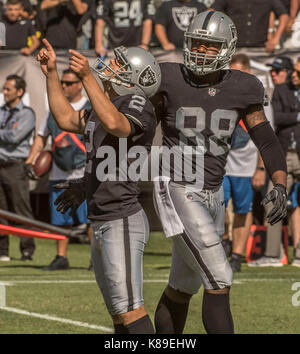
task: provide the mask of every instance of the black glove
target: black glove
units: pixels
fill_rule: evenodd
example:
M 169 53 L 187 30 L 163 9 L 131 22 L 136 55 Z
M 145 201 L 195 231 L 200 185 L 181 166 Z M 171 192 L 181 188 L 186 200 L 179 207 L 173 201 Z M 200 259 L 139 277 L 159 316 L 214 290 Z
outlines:
M 286 189 L 283 185 L 279 184 L 276 184 L 272 190 L 268 193 L 262 201 L 261 204 L 264 206 L 270 202 L 270 201 L 273 202 L 273 208 L 267 216 L 267 219 L 270 224 L 273 225 L 284 218 L 287 214 L 287 194 Z
M 65 191 L 58 196 L 54 202 L 54 205 L 58 205 L 57 206 L 56 210 L 64 214 L 70 209 L 69 216 L 73 216 L 78 208 L 84 201 L 86 198 L 86 181 L 84 177 L 83 178 L 71 180 L 60 183 L 54 185 L 54 188 L 59 189 L 65 189 Z
M 31 163 L 25 163 L 24 167 L 26 175 L 31 179 L 33 180 L 37 180 L 40 178 L 38 177 L 37 177 L 34 171 L 33 166 Z

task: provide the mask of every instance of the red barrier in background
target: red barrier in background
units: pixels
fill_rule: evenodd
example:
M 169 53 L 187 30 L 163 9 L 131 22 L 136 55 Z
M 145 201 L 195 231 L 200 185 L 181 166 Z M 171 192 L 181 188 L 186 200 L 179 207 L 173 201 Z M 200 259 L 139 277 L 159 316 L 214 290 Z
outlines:
M 53 234 L 45 232 L 36 231 L 32 230 L 19 228 L 0 224 L 0 233 L 3 234 L 9 234 L 17 236 L 26 237 L 30 237 L 46 239 L 58 240 L 62 240 L 66 239 L 66 236 L 61 235 L 57 234 Z
M 249 262 L 257 259 L 264 255 L 265 250 L 266 246 L 266 226 L 251 225 L 250 234 L 247 241 L 246 248 L 246 261 Z M 288 234 L 287 227 L 283 225 L 282 230 L 282 237 L 284 252 L 283 256 L 281 259 L 282 264 L 288 264 Z

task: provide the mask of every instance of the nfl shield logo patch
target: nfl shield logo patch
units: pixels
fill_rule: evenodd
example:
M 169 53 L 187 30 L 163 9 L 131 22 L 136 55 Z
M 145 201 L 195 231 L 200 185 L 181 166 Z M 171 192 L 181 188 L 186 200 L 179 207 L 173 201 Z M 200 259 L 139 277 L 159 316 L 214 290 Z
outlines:
M 211 96 L 215 96 L 216 94 L 216 89 L 214 88 L 209 88 L 208 90 L 208 94 Z

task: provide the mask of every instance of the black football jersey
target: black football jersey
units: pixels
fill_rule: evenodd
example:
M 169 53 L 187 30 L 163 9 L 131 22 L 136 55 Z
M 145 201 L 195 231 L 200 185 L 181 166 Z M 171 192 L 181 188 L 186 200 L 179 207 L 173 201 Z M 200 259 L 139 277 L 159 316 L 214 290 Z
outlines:
M 192 78 L 192 75 L 183 64 L 173 63 L 161 63 L 162 81 L 159 92 L 163 97 L 163 105 L 161 117 L 161 122 L 163 137 L 163 145 L 172 150 L 170 173 L 171 179 L 180 182 L 188 182 L 195 183 L 195 179 L 206 189 L 214 189 L 219 187 L 222 182 L 225 171 L 226 160 L 230 147 L 232 135 L 240 119 L 244 117 L 248 106 L 258 104 L 263 106 L 265 98 L 265 92 L 261 83 L 255 76 L 235 70 L 222 70 L 222 81 L 212 86 L 198 86 Z M 163 169 L 162 174 L 166 175 Z
M 98 0 L 96 12 L 97 12 L 97 19 L 103 19 L 109 28 L 108 41 L 110 48 L 114 48 L 121 45 L 128 46 L 138 46 L 141 42 L 143 21 L 147 19 L 154 19 L 155 13 L 154 0 Z
M 116 97 L 111 100 L 115 107 L 128 118 L 132 128 L 132 134 L 127 138 L 119 138 L 107 132 L 103 127 L 93 110 L 85 112 L 85 129 L 84 133 L 87 155 L 86 169 L 85 172 L 88 182 L 87 192 L 88 218 L 93 221 L 113 220 L 132 215 L 141 209 L 138 199 L 139 195 L 138 181 L 133 180 L 128 172 L 128 167 L 130 163 L 128 152 L 132 147 L 142 146 L 147 155 L 150 151 L 156 127 L 156 119 L 153 104 L 144 96 L 130 94 Z M 111 176 L 104 180 L 107 175 Z M 137 160 L 132 157 L 132 161 Z
M 190 23 L 197 14 L 207 10 L 207 7 L 202 3 L 196 0 L 192 0 L 189 2 L 184 2 L 177 0 L 173 1 L 163 2 L 156 12 L 155 23 L 164 26 L 165 28 L 168 39 L 171 42 L 178 48 L 183 48 L 184 40 L 184 32 L 187 30 Z

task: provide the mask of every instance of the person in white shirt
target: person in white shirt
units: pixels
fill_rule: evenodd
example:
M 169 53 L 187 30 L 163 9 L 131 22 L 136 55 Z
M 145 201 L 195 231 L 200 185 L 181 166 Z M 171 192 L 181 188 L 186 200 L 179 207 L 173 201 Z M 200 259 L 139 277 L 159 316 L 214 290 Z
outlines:
M 64 190 L 54 188 L 56 184 L 69 180 L 77 179 L 83 177 L 84 173 L 86 157 L 84 143 L 81 143 L 82 136 L 73 135 L 78 143 L 79 148 L 69 155 L 68 160 L 63 160 L 67 157 L 65 153 L 60 163 L 59 156 L 55 155 L 56 151 L 52 144 L 53 156 L 53 161 L 49 178 L 49 192 L 51 219 L 51 224 L 63 227 L 70 227 L 88 223 L 86 201 L 79 207 L 74 215 L 63 214 L 56 210 L 54 203 L 56 199 Z M 50 113 L 47 113 L 40 125 L 38 132 L 33 144 L 29 155 L 25 164 L 33 164 L 41 151 L 45 148 L 49 134 L 50 134 L 55 145 L 68 146 L 73 143 L 71 137 L 64 134 L 58 127 Z M 82 95 L 82 84 L 76 73 L 69 69 L 65 69 L 61 79 L 61 86 L 65 97 L 76 111 L 80 111 L 84 108 L 91 108 L 88 99 Z M 69 269 L 69 262 L 67 256 L 67 251 L 69 239 L 57 240 L 57 254 L 53 261 L 43 269 L 48 271 L 55 270 L 62 270 Z

